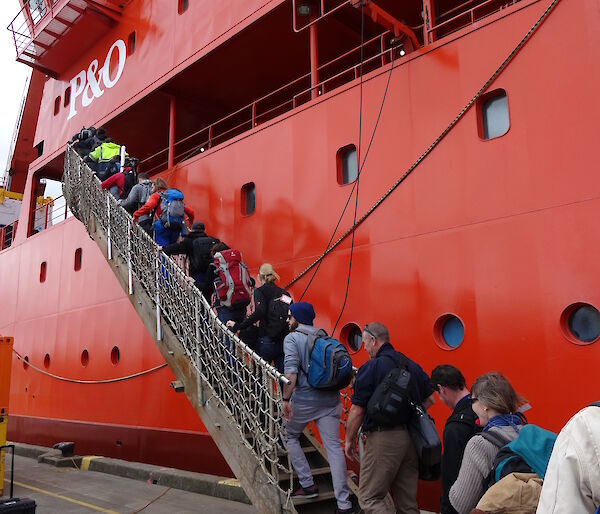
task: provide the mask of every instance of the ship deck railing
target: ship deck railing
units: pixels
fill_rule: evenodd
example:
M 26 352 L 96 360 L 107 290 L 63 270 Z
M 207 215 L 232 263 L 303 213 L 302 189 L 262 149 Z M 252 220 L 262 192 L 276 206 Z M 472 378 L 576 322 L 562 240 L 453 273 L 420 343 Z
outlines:
M 324 95 L 345 85 L 365 75 L 406 56 L 401 41 L 395 40 L 393 32 L 386 30 L 318 67 L 319 82 L 311 86 L 311 72 L 306 73 L 227 115 L 174 142 L 175 149 L 174 162 L 176 164 L 191 158 L 309 102 L 314 98 Z M 469 0 L 439 15 L 436 19 L 437 23 L 424 31 L 424 36 L 431 42 L 475 23 L 492 14 L 515 4 L 523 0 Z M 153 174 L 167 169 L 169 145 L 140 161 L 148 173 Z M 323 18 L 355 0 L 350 0 L 328 10 L 323 7 Z M 423 30 L 423 24 L 417 27 L 409 27 L 415 31 Z M 361 53 L 363 57 L 362 63 L 360 59 Z M 307 25 L 297 30 L 303 30 Z M 321 18 L 317 17 L 312 23 Z
M 41 204 L 34 210 L 32 220 L 33 234 L 39 233 L 68 219 L 72 214 L 68 207 L 67 201 L 63 194 L 55 198 L 50 198 L 43 200 Z M 12 246 L 17 233 L 19 221 L 15 220 L 14 222 L 3 227 L 0 227 L 0 251 L 4 250 Z

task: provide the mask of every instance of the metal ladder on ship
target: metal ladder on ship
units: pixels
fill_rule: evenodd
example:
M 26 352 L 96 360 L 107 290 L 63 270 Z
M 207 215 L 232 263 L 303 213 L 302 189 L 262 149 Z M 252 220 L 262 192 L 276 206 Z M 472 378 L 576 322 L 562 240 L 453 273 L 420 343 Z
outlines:
M 226 328 L 216 317 L 209 305 L 176 262 L 161 252 L 155 242 L 142 230 L 132 223 L 132 218 L 107 191 L 102 190 L 92 171 L 69 144 L 66 149 L 63 182 L 64 195 L 74 216 L 83 223 L 91 237 L 96 242 L 146 328 L 153 338 L 177 380 L 171 385 L 185 393 L 254 506 L 262 513 L 316 514 L 334 512 L 336 504 L 325 450 L 309 428 L 303 435 L 301 442 L 320 492 L 315 499 L 291 499 L 292 486 L 297 485 L 284 444 L 283 409 L 280 384 L 287 380 Z M 351 489 L 356 495 L 358 487 L 349 479 Z M 344 393 L 346 407 L 349 397 Z

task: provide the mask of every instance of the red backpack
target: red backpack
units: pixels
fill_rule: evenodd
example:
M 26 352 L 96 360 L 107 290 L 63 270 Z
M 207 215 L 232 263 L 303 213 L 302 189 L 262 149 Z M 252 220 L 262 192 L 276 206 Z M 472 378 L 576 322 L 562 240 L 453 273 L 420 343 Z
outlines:
M 225 306 L 230 306 L 242 303 L 249 303 L 250 299 L 251 283 L 250 277 L 246 266 L 242 260 L 241 251 L 231 249 L 215 253 L 214 258 L 214 264 L 216 268 L 215 290 L 221 304 Z

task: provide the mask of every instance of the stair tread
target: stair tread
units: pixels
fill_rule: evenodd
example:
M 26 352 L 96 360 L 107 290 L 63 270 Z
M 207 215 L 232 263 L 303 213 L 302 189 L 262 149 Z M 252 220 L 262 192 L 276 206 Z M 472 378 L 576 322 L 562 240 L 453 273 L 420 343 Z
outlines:
M 311 504 L 332 499 L 336 497 L 334 491 L 321 492 L 317 497 L 313 498 L 292 498 L 292 501 L 295 506 Z
M 311 473 L 313 477 L 315 476 L 327 474 L 331 472 L 329 466 L 323 466 L 325 467 L 321 467 L 311 468 Z M 296 471 L 293 471 L 293 476 L 297 478 L 297 474 Z

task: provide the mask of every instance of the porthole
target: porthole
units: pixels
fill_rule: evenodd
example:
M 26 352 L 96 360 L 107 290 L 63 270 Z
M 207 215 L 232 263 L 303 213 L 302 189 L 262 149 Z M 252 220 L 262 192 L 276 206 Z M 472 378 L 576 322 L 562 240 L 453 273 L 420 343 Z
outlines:
M 89 362 L 89 354 L 87 349 L 84 349 L 81 354 L 81 363 L 83 367 L 87 367 L 87 366 Z
M 120 351 L 118 347 L 114 346 L 111 351 L 110 357 L 113 365 L 117 365 L 119 363 L 120 357 Z
M 600 313 L 595 307 L 589 304 L 580 302 L 571 305 L 564 310 L 561 319 L 561 325 L 563 332 L 567 339 L 576 344 L 585 345 L 595 342 L 600 336 Z
M 132 55 L 134 53 L 136 44 L 136 31 L 134 31 L 129 34 L 127 44 L 127 53 L 128 55 Z
M 29 363 L 28 365 L 29 360 L 28 356 L 25 356 L 23 360 L 23 366 L 24 370 L 27 370 L 29 367 Z
M 241 207 L 242 215 L 248 216 L 254 213 L 255 209 L 256 200 L 255 195 L 255 182 L 250 182 L 243 185 L 241 189 Z
M 47 265 L 46 261 L 43 261 L 40 266 L 40 272 L 39 279 L 40 283 L 41 283 L 45 282 L 46 278 L 47 269 Z
M 507 94 L 505 90 L 501 89 L 497 89 L 482 96 L 477 103 L 478 125 L 478 129 L 479 137 L 484 140 L 493 139 L 502 136 L 508 132 L 510 125 Z
M 362 344 L 362 333 L 361 329 L 357 324 L 353 323 L 347 323 L 342 329 L 340 333 L 340 341 L 347 346 L 352 353 L 356 353 L 361 348 Z
M 50 355 L 47 353 L 46 352 L 43 363 L 45 368 L 48 369 L 50 366 Z
M 75 251 L 74 262 L 74 271 L 78 271 L 81 269 L 82 261 L 82 249 L 78 247 Z
M 434 339 L 439 347 L 446 350 L 453 350 L 459 347 L 463 343 L 465 329 L 463 323 L 455 314 L 447 313 L 438 318 L 434 325 Z
M 188 9 L 189 5 L 189 0 L 178 0 L 178 14 L 182 14 Z
M 358 176 L 358 163 L 356 146 L 352 144 L 339 149 L 336 155 L 337 171 L 337 181 L 339 185 L 349 184 L 355 181 Z
M 64 99 L 64 104 L 63 102 L 64 107 L 68 107 L 70 103 L 71 93 L 71 88 L 70 86 L 65 90 Z

